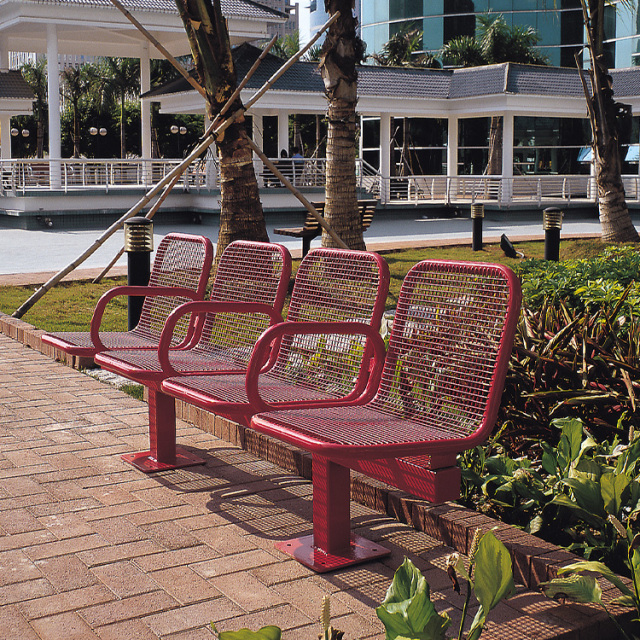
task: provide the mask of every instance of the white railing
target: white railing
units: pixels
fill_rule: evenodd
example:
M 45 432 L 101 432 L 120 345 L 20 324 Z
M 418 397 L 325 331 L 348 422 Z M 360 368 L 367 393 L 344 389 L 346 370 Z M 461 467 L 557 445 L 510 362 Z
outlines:
M 386 177 L 364 161 L 358 160 L 356 164 L 357 186 L 385 204 L 467 204 L 477 202 L 494 203 L 502 207 L 525 204 L 569 203 L 574 200 L 595 202 L 597 193 L 594 177 L 586 175 L 532 175 L 503 178 L 499 176 L 467 176 L 421 175 Z M 136 189 L 148 190 L 179 164 L 179 160 L 108 159 L 104 160 L 84 159 L 45 160 L 40 159 L 0 160 L 0 196 L 23 195 L 41 195 L 47 191 L 109 193 L 117 189 Z M 326 158 L 312 159 L 277 159 L 273 160 L 283 174 L 298 188 L 322 188 L 325 184 Z M 176 186 L 186 192 L 219 189 L 217 162 L 211 154 L 189 166 Z M 263 188 L 283 188 L 282 184 L 260 160 L 255 160 L 254 164 L 259 186 Z M 640 202 L 640 175 L 626 175 L 623 179 L 627 201 Z
M 179 164 L 179 160 L 145 160 L 141 159 L 123 160 L 64 159 L 60 160 L 30 159 L 26 160 L 0 160 L 1 195 L 23 195 L 53 190 L 66 192 L 93 190 L 107 193 L 114 188 L 134 188 L 147 189 L 157 183 Z M 192 164 L 181 177 L 178 185 L 186 190 L 197 190 L 210 187 L 217 184 L 217 164 L 209 158 Z
M 462 176 L 450 177 L 440 176 L 414 176 L 383 178 L 382 202 L 406 202 L 410 204 L 435 203 L 447 204 L 483 202 L 487 203 L 492 202 L 506 207 L 512 204 L 532 204 L 539 205 L 555 202 L 569 203 L 573 200 L 596 202 L 597 191 L 594 177 L 585 175 L 566 175 L 520 176 L 509 178 L 503 178 L 499 176 Z M 634 202 L 640 201 L 640 176 L 631 175 L 622 177 L 627 201 Z

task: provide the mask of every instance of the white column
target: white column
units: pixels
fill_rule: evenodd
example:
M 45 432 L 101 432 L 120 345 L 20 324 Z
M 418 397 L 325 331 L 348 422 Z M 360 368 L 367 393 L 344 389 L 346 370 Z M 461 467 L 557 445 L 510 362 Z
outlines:
M 278 155 L 279 157 L 282 150 L 285 150 L 289 156 L 289 113 L 285 111 L 278 111 Z
M 148 100 L 141 100 L 141 153 L 143 159 L 151 159 L 151 102 Z M 149 91 L 151 87 L 150 78 L 150 62 L 149 47 L 148 43 L 143 46 L 140 59 L 140 78 L 141 94 Z
M 51 161 L 61 159 L 60 91 L 57 30 L 55 24 L 47 24 L 47 56 L 49 127 L 49 157 Z M 50 188 L 61 188 L 61 166 L 59 162 L 50 162 Z
M 264 137 L 263 118 L 262 114 L 258 114 L 252 111 L 252 136 L 253 140 L 260 150 L 264 150 Z
M 380 173 L 382 178 L 380 191 L 381 201 L 384 205 L 388 200 L 389 192 L 389 179 L 391 172 L 392 153 L 391 146 L 391 114 L 382 113 L 380 119 Z
M 504 113 L 503 120 L 502 178 L 503 187 L 502 202 L 510 202 L 512 198 L 513 166 L 514 124 L 514 117 L 513 113 Z
M 4 70 L 9 68 L 8 52 L 8 48 L 6 43 L 6 39 L 4 33 L 0 34 L 0 69 Z
M 3 160 L 11 158 L 11 126 L 10 122 L 11 118 L 10 114 L 2 114 L 0 117 L 0 158 Z
M 447 155 L 447 177 L 456 177 L 458 174 L 458 166 L 459 128 L 458 117 L 450 116 L 448 119 Z

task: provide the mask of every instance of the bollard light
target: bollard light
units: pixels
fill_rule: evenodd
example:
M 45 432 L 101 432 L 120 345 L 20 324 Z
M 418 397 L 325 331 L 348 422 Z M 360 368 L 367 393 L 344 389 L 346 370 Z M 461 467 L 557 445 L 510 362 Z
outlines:
M 543 210 L 543 228 L 545 232 L 545 260 L 555 261 L 559 261 L 560 234 L 563 218 L 563 213 L 559 208 L 552 207 Z
M 481 203 L 471 204 L 472 232 L 472 251 L 480 251 L 483 247 L 483 232 L 482 228 L 484 215 L 484 205 Z
M 128 286 L 144 286 L 148 285 L 150 273 L 151 255 L 153 248 L 153 223 L 147 217 L 132 217 L 124 223 L 124 248 L 128 258 Z M 139 296 L 130 296 L 128 300 L 128 329 L 131 330 L 137 326 L 141 314 L 144 298 Z

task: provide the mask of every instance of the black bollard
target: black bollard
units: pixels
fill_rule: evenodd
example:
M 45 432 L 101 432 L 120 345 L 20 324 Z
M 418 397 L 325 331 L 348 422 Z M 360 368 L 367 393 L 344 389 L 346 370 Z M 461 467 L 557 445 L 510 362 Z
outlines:
M 559 261 L 560 233 L 562 225 L 563 213 L 559 208 L 548 208 L 543 211 L 543 228 L 545 232 L 545 252 L 544 259 L 550 261 Z
M 484 204 L 472 204 L 471 207 L 472 229 L 472 251 L 479 251 L 483 249 L 483 228 L 484 208 Z
M 153 223 L 145 217 L 132 217 L 124 223 L 125 238 L 124 245 L 128 258 L 128 286 L 144 286 L 148 285 L 150 274 L 151 253 L 153 249 Z M 129 296 L 128 301 L 128 329 L 132 330 L 138 324 L 144 300 L 143 296 Z

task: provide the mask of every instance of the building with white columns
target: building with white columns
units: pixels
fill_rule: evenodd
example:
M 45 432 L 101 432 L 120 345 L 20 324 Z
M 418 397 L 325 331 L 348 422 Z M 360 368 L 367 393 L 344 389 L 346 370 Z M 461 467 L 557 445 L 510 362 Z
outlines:
M 60 54 L 140 58 L 141 91 L 150 90 L 150 59 L 164 57 L 119 9 L 108 0 L 7 0 L 0 4 L 0 69 L 7 69 L 8 52 L 46 53 L 48 64 L 49 125 L 49 159 L 54 160 L 61 158 L 60 103 L 58 58 Z M 173 0 L 123 0 L 124 7 L 175 57 L 190 53 L 187 36 Z M 267 37 L 270 24 L 280 24 L 288 18 L 279 12 L 246 0 L 222 0 L 223 13 L 228 17 L 228 27 L 232 45 Z M 150 108 L 148 103 L 142 103 L 142 158 L 151 158 Z M 52 174 L 52 186 L 57 182 Z

